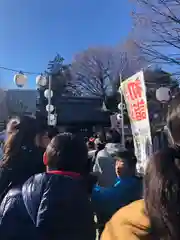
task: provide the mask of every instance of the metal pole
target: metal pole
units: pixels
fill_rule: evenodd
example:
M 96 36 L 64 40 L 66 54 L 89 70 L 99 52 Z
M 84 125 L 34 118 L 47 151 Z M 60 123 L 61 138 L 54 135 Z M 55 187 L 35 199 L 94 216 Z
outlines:
M 51 114 L 49 110 L 50 110 L 51 100 L 51 90 L 52 80 L 52 76 L 53 75 L 49 74 L 49 82 L 48 89 L 49 93 L 48 98 L 48 109 L 49 107 L 48 112 L 48 125 L 51 125 L 50 120 L 50 114 Z
M 125 147 L 125 139 L 124 124 L 124 115 L 123 100 L 123 96 L 122 89 L 120 93 L 121 95 L 121 136 L 122 134 L 121 139 L 121 143 L 122 147 Z M 122 79 L 122 74 L 120 74 L 120 85 L 121 87 Z

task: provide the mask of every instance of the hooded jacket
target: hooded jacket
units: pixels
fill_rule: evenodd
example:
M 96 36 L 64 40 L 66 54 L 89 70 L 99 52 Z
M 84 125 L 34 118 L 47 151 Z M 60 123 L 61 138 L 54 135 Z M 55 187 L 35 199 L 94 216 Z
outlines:
M 39 174 L 32 177 L 24 184 L 22 190 L 19 188 L 15 188 L 9 191 L 1 204 L 0 213 L 0 239 L 26 239 L 37 240 L 41 239 L 45 240 L 48 239 L 57 240 L 55 239 L 67 240 L 71 239 L 78 240 L 84 239 L 91 240 L 95 239 L 95 230 L 93 218 L 93 213 L 89 199 L 89 195 L 84 180 L 80 177 L 76 178 L 76 177 L 67 176 L 56 173 L 42 173 L 44 174 Z
M 111 143 L 107 143 L 104 149 L 98 152 L 93 170 L 93 172 L 95 172 L 98 177 L 98 182 L 100 186 L 105 187 L 109 187 L 113 186 L 116 180 L 115 165 L 116 160 L 115 162 L 114 156 L 120 151 L 122 151 L 125 149 L 119 144 Z

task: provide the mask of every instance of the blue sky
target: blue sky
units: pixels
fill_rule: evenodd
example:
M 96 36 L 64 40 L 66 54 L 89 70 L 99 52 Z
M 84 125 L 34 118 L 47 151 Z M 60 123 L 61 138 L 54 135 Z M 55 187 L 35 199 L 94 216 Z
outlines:
M 42 0 L 0 0 L 0 66 L 3 66 L 19 70 L 25 71 L 42 72 L 46 69 L 48 61 L 52 59 L 58 51 L 65 58 L 67 62 L 70 62 L 75 54 L 89 47 L 105 45 L 114 45 L 125 39 L 131 30 L 131 22 L 130 13 L 132 7 L 128 0 Z M 0 86 L 11 88 L 15 88 L 13 81 L 13 73 L 6 71 L 0 69 Z M 35 76 L 29 76 L 28 87 L 35 87 Z

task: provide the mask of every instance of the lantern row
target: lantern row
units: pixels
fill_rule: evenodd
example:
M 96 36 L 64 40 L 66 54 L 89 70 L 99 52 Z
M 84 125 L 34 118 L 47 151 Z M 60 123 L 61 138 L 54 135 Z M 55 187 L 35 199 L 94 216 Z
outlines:
M 160 88 L 156 90 L 156 97 L 158 101 L 163 102 L 167 102 L 171 99 L 170 98 L 171 93 L 169 88 L 167 87 L 160 87 Z M 27 81 L 27 76 L 22 72 L 17 73 L 19 74 L 15 74 L 14 79 L 15 84 L 19 87 L 21 88 L 25 85 Z M 56 115 L 51 113 L 55 110 L 53 109 L 55 109 L 53 105 L 49 104 L 46 107 L 46 111 L 48 112 L 49 118 L 48 116 L 50 123 L 51 121 L 53 126 L 56 119 Z M 45 87 L 47 85 L 48 81 L 46 76 L 42 74 L 41 74 L 36 77 L 36 84 L 41 87 Z M 124 111 L 126 108 L 125 104 L 120 103 L 117 108 L 121 111 L 120 112 L 117 116 L 117 120 L 120 121 L 121 121 L 122 117 L 123 117 Z M 53 97 L 53 91 L 50 89 L 46 89 L 44 92 L 44 96 L 48 99 Z
M 46 111 L 48 112 L 48 124 L 53 126 L 56 125 L 57 119 L 57 115 L 52 113 L 55 109 L 53 105 L 52 104 L 48 104 L 46 107 Z M 27 76 L 22 72 L 17 73 L 19 74 L 15 74 L 14 79 L 14 83 L 15 83 L 17 87 L 21 88 L 25 85 L 27 81 Z M 41 87 L 45 87 L 47 85 L 48 81 L 46 76 L 42 74 L 41 74 L 36 77 L 36 82 L 37 86 Z M 53 91 L 50 89 L 46 89 L 44 92 L 44 97 L 48 99 L 53 97 Z
M 15 74 L 14 78 L 14 82 L 16 85 L 16 86 L 21 88 L 25 86 L 24 85 L 27 83 L 27 76 L 22 72 L 17 73 L 19 74 Z M 37 85 L 42 87 L 46 86 L 48 81 L 47 82 L 47 77 L 45 75 L 41 74 L 37 76 L 36 79 L 36 83 Z

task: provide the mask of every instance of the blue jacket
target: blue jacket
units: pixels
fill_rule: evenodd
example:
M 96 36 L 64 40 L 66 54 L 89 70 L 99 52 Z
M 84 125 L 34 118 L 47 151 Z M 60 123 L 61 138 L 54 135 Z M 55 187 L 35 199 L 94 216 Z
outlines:
M 96 212 L 98 217 L 99 217 L 100 221 L 104 223 L 108 221 L 117 210 L 126 205 L 134 201 L 142 198 L 142 182 L 139 178 L 135 177 L 131 177 L 129 178 L 120 179 L 119 177 L 113 187 L 105 188 L 98 186 L 95 187 L 92 194 L 92 201 Z
M 44 240 L 48 239 L 57 240 L 55 239 L 68 240 L 72 239 L 82 240 L 86 239 L 91 240 L 95 239 L 95 230 L 93 218 L 93 212 L 89 198 L 86 183 L 83 178 L 73 178 L 68 176 L 46 173 L 38 174 L 32 177 L 23 185 L 22 189 L 19 187 L 11 189 L 5 197 L 0 207 L 0 239 L 6 240 L 17 239 L 29 239 L 33 240 L 40 239 Z

